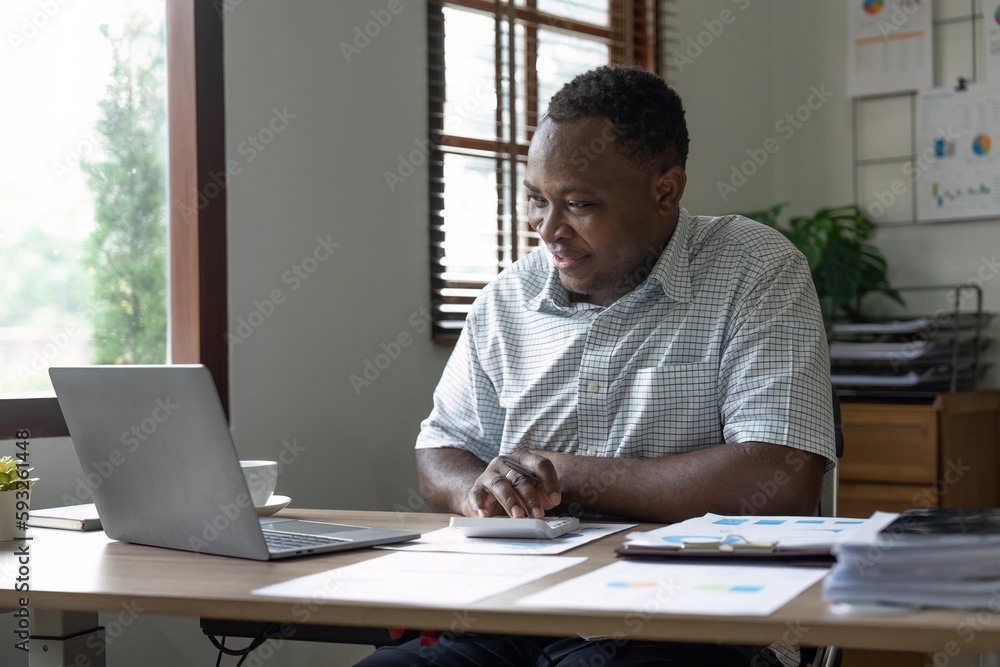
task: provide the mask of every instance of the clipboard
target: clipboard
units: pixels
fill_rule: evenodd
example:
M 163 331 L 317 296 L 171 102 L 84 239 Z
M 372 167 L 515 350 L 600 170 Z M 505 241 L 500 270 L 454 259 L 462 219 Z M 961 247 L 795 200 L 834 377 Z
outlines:
M 647 545 L 626 543 L 616 548 L 615 552 L 619 557 L 651 561 L 678 562 L 711 562 L 715 564 L 725 563 L 742 564 L 776 564 L 809 567 L 830 567 L 837 561 L 828 547 L 791 548 L 782 549 L 773 547 L 767 548 L 761 546 L 724 549 L 718 547 L 729 545 L 700 546 L 696 548 L 665 548 Z

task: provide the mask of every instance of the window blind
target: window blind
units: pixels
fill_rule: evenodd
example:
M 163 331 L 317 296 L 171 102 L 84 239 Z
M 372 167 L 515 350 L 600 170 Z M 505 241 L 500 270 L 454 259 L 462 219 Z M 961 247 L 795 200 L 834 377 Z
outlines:
M 537 122 L 543 117 L 550 97 L 577 74 L 608 63 L 634 63 L 652 71 L 658 71 L 658 6 L 657 0 L 430 0 L 428 7 L 429 141 L 427 146 L 430 180 L 430 250 L 433 332 L 437 342 L 456 340 L 475 297 L 498 273 L 538 245 L 538 236 L 527 226 L 523 181 L 528 147 Z

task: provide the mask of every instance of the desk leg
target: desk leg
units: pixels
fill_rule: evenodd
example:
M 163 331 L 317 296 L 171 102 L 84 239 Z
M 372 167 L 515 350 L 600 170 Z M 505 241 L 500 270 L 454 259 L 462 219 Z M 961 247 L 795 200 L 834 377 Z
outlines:
M 106 650 L 103 627 L 99 626 L 98 614 L 93 612 L 65 612 L 42 610 L 33 610 L 33 633 L 30 637 L 29 667 L 73 667 L 77 665 L 87 665 L 91 667 L 105 667 L 105 656 Z

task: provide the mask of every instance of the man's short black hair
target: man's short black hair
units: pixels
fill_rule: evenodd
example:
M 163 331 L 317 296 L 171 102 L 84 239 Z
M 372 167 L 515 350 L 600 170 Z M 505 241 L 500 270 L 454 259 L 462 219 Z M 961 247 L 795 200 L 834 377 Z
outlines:
M 661 78 L 637 66 L 612 65 L 599 67 L 578 76 L 562 87 L 551 99 L 546 116 L 556 122 L 594 117 L 609 119 L 612 124 L 618 149 L 625 156 L 639 165 L 655 163 L 664 168 L 674 166 L 685 167 L 689 146 L 689 138 L 681 98 Z

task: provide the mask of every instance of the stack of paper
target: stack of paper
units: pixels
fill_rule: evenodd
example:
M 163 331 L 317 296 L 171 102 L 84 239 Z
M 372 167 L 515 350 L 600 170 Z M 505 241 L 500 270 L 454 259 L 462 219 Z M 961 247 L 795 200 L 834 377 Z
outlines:
M 850 539 L 834 548 L 838 560 L 824 585 L 824 597 L 835 602 L 958 608 L 994 608 L 1000 601 L 1000 510 L 935 509 L 910 510 L 902 514 L 878 513 Z
M 935 347 L 933 342 L 917 341 L 887 342 L 848 342 L 834 341 L 829 344 L 829 355 L 831 360 L 871 360 L 906 361 L 918 359 L 922 357 Z

